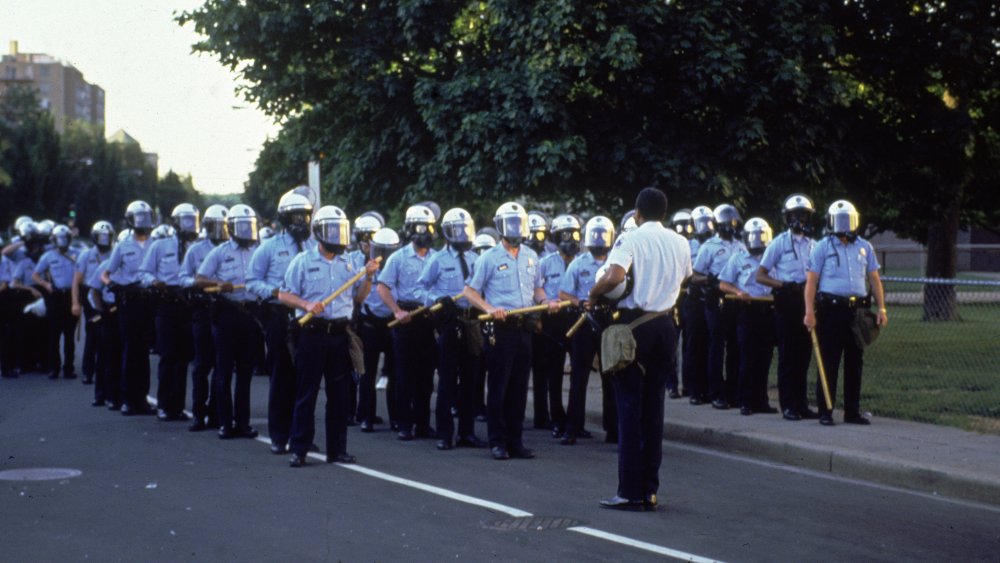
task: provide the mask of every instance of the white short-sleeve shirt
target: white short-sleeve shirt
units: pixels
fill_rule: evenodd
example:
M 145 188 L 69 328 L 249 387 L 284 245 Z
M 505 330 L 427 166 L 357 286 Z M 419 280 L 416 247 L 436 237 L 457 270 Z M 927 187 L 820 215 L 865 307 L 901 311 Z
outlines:
M 638 228 L 620 237 L 609 254 L 608 263 L 618 265 L 628 272 L 632 268 L 634 283 L 632 293 L 620 302 L 622 308 L 635 308 L 650 312 L 660 312 L 670 309 L 676 303 L 682 281 L 692 274 L 692 268 L 690 246 L 685 238 L 672 230 L 664 228 L 660 222 L 646 221 Z

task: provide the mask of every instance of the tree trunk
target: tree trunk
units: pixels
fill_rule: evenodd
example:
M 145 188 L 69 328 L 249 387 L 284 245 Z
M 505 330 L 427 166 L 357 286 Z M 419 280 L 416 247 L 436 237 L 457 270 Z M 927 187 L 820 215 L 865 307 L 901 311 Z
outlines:
M 928 226 L 926 274 L 928 278 L 955 278 L 957 273 L 957 237 L 959 229 L 959 205 L 957 196 L 944 210 L 938 221 Z M 939 321 L 960 320 L 955 286 L 950 284 L 925 284 L 923 321 Z

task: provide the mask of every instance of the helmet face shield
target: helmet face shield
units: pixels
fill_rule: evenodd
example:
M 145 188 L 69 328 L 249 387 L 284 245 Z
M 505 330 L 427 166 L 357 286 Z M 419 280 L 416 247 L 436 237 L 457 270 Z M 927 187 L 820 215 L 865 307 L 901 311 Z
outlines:
M 240 241 L 250 242 L 254 242 L 258 240 L 258 221 L 256 217 L 235 217 L 230 219 L 231 224 L 230 231 L 230 236 Z
M 830 215 L 829 222 L 829 227 L 831 232 L 841 234 L 846 234 L 853 233 L 859 228 L 859 217 L 857 213 L 852 211 L 844 210 Z
M 189 235 L 185 238 L 195 238 L 200 229 L 200 224 L 199 217 L 194 214 L 184 214 L 175 218 L 175 227 L 178 233 L 184 235 Z
M 589 227 L 586 232 L 584 245 L 589 249 L 603 252 L 610 248 L 612 244 L 613 233 L 608 229 L 601 227 Z
M 446 240 L 451 243 L 471 243 L 475 237 L 475 233 L 471 221 L 449 223 L 442 226 L 443 233 Z
M 518 238 L 523 239 L 529 237 L 529 230 L 526 218 L 522 216 L 513 215 L 500 217 L 496 218 L 496 228 L 504 238 Z M 544 231 L 536 233 L 544 241 Z
M 131 218 L 131 226 L 135 229 L 152 229 L 154 225 L 151 212 L 149 211 L 143 210 L 132 213 Z
M 52 240 L 53 244 L 61 250 L 65 250 L 69 248 L 71 241 L 71 235 L 62 233 L 57 234 L 53 235 Z
M 714 222 L 713 217 L 702 215 L 694 218 L 694 233 L 699 235 L 712 233 L 714 227 Z
M 228 227 L 225 221 L 221 220 L 213 220 L 205 222 L 206 237 L 216 244 L 229 239 Z
M 92 233 L 93 242 L 99 247 L 103 248 L 110 247 L 112 243 L 113 236 L 111 232 L 104 230 L 100 230 Z
M 338 246 L 342 246 L 346 247 L 350 242 L 350 235 L 349 222 L 345 220 L 324 220 L 313 224 L 313 233 L 317 240 L 328 245 Z

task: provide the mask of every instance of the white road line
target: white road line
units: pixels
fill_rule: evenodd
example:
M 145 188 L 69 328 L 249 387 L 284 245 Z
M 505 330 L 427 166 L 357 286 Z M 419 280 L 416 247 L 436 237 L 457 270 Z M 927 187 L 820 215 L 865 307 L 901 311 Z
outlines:
M 606 532 L 585 526 L 568 527 L 567 530 L 580 533 L 601 539 L 643 550 L 662 555 L 668 556 L 679 560 L 700 563 L 718 563 L 715 560 L 653 544 L 636 540 L 623 536 Z

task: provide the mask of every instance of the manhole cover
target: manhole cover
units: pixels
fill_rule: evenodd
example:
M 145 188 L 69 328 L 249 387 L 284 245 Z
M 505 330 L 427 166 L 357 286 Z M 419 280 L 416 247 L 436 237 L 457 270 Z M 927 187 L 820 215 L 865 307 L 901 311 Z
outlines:
M 522 517 L 505 519 L 485 524 L 486 529 L 491 529 L 505 531 L 536 531 L 556 529 L 563 529 L 583 524 L 582 521 L 570 518 L 551 516 L 534 516 L 530 517 Z
M 62 468 L 25 468 L 21 469 L 16 469 L 0 471 L 0 480 L 13 481 L 33 481 L 58 480 L 76 477 L 82 475 L 82 471 L 74 469 Z

